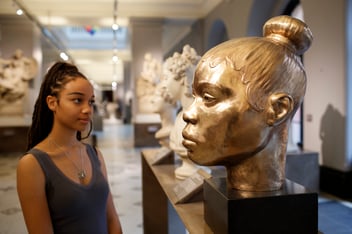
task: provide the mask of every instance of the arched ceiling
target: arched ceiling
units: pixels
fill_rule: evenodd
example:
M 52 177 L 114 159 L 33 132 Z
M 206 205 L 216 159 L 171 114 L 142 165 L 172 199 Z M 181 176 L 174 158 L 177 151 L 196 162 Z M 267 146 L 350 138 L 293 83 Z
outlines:
M 85 67 L 88 74 L 93 65 L 95 71 L 101 70 L 105 77 L 108 76 L 112 77 L 112 74 L 105 74 L 107 69 L 111 70 L 111 62 L 113 43 L 113 35 L 111 26 L 114 21 L 115 5 L 115 0 L 0 0 L 0 15 L 15 15 L 16 9 L 20 6 L 30 15 L 42 25 L 50 29 L 64 46 L 69 54 L 78 66 Z M 117 7 L 117 22 L 121 28 L 117 33 L 118 47 L 118 56 L 123 60 L 131 60 L 129 37 L 129 23 L 131 18 L 157 18 L 165 19 L 163 38 L 163 45 L 174 45 L 175 35 L 184 35 L 189 29 L 194 20 L 204 17 L 223 0 L 118 0 L 116 5 Z M 170 48 L 164 48 L 165 51 Z

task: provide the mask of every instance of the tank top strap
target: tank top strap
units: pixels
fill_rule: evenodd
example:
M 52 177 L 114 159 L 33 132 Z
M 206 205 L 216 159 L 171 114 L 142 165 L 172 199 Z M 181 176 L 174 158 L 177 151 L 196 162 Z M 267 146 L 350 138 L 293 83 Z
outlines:
M 33 148 L 26 152 L 28 153 L 25 154 L 31 154 L 35 157 L 42 169 L 44 173 L 45 177 L 45 179 L 50 178 L 50 175 L 52 171 L 52 167 L 54 167 L 54 166 L 48 155 L 44 152 L 35 148 Z
M 84 143 L 86 146 L 87 151 L 88 155 L 90 158 L 92 162 L 93 167 L 98 167 L 96 168 L 100 169 L 101 163 L 99 159 L 97 151 L 95 147 L 89 144 Z

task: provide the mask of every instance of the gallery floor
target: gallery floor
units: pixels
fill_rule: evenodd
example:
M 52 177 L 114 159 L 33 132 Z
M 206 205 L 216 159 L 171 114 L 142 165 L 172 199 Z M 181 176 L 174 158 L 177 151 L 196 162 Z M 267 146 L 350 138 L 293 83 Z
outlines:
M 133 147 L 133 126 L 123 124 L 114 119 L 106 119 L 104 122 L 104 127 L 102 132 L 97 132 L 97 145 L 104 155 L 106 161 L 110 184 L 116 206 L 118 210 L 123 228 L 125 234 L 136 234 L 143 233 L 142 212 L 141 164 L 140 155 L 141 149 Z M 26 231 L 17 196 L 15 180 L 16 178 L 15 170 L 17 161 L 20 156 L 19 153 L 5 154 L 0 152 L 0 234 L 19 234 L 26 233 Z M 352 233 L 352 203 L 346 201 L 342 201 L 326 194 L 320 194 L 319 199 L 319 230 L 325 234 L 343 234 Z

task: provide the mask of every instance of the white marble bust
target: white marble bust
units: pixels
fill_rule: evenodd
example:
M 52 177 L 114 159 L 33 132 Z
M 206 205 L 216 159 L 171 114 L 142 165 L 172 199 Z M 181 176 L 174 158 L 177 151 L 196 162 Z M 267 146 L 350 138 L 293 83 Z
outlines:
M 178 104 L 179 110 L 175 120 L 174 125 L 170 133 L 170 148 L 182 159 L 182 165 L 174 171 L 177 179 L 185 179 L 194 173 L 198 168 L 194 163 L 190 161 L 187 155 L 187 149 L 182 144 L 183 139 L 182 135 L 182 131 L 186 124 L 182 117 L 183 113 L 183 109 L 188 107 L 193 101 L 191 86 L 194 73 L 194 69 L 199 59 L 199 57 L 194 49 L 187 45 L 185 45 L 181 54 L 176 52 L 173 56 L 167 59 L 164 64 L 164 69 L 166 92 L 166 98 L 169 102 Z

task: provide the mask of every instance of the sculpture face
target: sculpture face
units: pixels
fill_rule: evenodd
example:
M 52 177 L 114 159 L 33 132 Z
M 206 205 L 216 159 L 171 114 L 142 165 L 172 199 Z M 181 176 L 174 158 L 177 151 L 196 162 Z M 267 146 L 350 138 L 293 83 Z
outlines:
M 182 86 L 182 84 L 180 80 L 176 80 L 174 74 L 170 74 L 170 76 L 166 77 L 165 83 L 166 91 L 166 92 L 168 96 L 168 100 L 175 101 L 180 100 L 181 96 Z
M 223 62 L 214 67 L 210 67 L 207 62 L 201 61 L 196 71 L 193 84 L 193 92 L 195 99 L 191 106 L 185 110 L 183 116 L 187 124 L 183 131 L 184 145 L 188 150 L 188 156 L 195 162 L 202 165 L 216 165 L 235 164 L 246 158 L 253 156 L 265 146 L 271 135 L 271 127 L 267 124 L 266 117 L 266 111 L 258 112 L 252 109 L 247 102 L 246 93 L 246 86 L 240 81 L 240 74 L 232 69 Z
M 165 101 L 160 90 L 156 89 L 154 95 L 153 97 L 152 95 L 150 102 L 151 100 L 150 111 L 153 113 L 160 113 L 164 110 L 167 103 Z
M 254 37 L 240 38 L 226 41 L 212 48 L 204 54 L 196 69 L 193 84 L 194 102 L 184 110 L 183 118 L 186 123 L 182 133 L 184 139 L 182 144 L 188 149 L 187 154 L 195 163 L 206 166 L 217 165 L 224 165 L 227 170 L 227 180 L 229 187 L 240 190 L 255 191 L 273 191 L 281 188 L 285 178 L 285 162 L 287 142 L 287 134 L 292 117 L 299 106 L 305 93 L 306 79 L 304 68 L 299 57 L 308 49 L 312 41 L 312 35 L 310 30 L 303 22 L 288 16 L 279 16 L 267 21 L 263 28 L 264 38 Z

